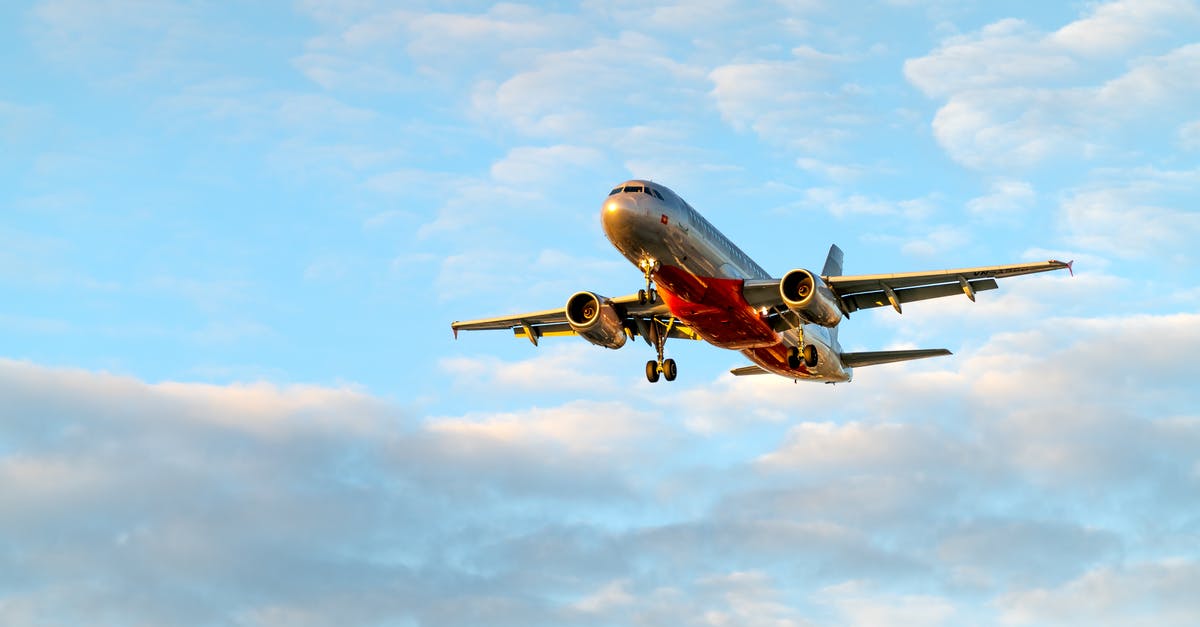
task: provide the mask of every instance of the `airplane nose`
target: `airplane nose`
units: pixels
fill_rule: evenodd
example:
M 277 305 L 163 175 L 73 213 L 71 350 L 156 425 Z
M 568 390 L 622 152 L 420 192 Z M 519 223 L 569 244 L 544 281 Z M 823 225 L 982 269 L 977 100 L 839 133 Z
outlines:
M 629 231 L 635 227 L 634 223 L 640 214 L 635 200 L 625 195 L 608 198 L 602 206 L 601 217 L 603 228 L 610 239 L 620 239 Z

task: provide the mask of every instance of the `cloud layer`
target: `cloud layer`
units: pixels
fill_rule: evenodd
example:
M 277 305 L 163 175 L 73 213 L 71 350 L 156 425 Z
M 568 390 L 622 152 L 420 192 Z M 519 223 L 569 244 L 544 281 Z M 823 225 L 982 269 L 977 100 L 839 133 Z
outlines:
M 856 383 L 820 394 L 772 380 L 721 380 L 703 388 L 673 390 L 642 410 L 624 401 L 581 400 L 544 408 L 451 417 L 424 416 L 352 389 L 305 386 L 150 384 L 126 377 L 5 361 L 0 368 L 0 390 L 8 401 L 2 433 L 4 571 L 24 574 L 9 584 L 0 612 L 9 624 L 50 621 L 298 623 L 417 621 L 423 624 L 546 624 L 651 623 L 669 617 L 686 624 L 1037 623 L 1100 617 L 1112 623 L 1184 624 L 1196 607 L 1184 590 L 1197 585 L 1196 518 L 1187 496 L 1199 488 L 1200 421 L 1185 372 L 1200 343 L 1200 318 L 1185 316 L 1056 321 L 989 342 L 944 371 L 864 370 Z M 704 454 L 753 431 L 770 424 L 775 435 L 715 465 Z M 743 412 L 780 412 L 786 423 L 754 421 Z M 471 378 L 471 372 L 448 361 L 453 376 Z

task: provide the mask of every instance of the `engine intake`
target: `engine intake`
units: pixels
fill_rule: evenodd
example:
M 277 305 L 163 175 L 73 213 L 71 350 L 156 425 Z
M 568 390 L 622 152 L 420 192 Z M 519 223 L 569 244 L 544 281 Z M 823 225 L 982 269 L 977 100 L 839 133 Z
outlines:
M 782 298 L 787 307 L 798 314 L 808 322 L 827 327 L 834 327 L 842 320 L 842 312 L 836 297 L 821 278 L 804 269 L 796 269 L 787 273 L 780 282 L 780 290 Z
M 622 319 L 616 309 L 607 298 L 587 291 L 574 294 L 567 302 L 565 311 L 568 323 L 575 332 L 593 344 L 613 349 L 620 349 L 627 340 Z

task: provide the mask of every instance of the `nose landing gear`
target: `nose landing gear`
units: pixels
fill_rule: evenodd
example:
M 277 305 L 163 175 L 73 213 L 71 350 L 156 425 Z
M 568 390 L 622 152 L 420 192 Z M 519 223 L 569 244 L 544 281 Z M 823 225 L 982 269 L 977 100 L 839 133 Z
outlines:
M 658 298 L 657 291 L 652 287 L 653 279 L 653 273 L 658 269 L 659 265 L 657 261 L 647 259 L 639 264 L 644 273 L 646 284 L 646 288 L 638 291 L 639 304 L 643 305 L 648 303 L 652 304 L 657 302 Z

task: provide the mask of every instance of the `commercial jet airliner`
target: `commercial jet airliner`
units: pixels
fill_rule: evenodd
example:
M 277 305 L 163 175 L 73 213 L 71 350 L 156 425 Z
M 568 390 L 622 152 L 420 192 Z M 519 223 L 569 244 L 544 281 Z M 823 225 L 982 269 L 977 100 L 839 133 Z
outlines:
M 657 351 L 656 359 L 646 362 L 645 375 L 650 382 L 677 378 L 676 361 L 663 356 L 667 338 L 703 340 L 717 347 L 739 351 L 754 364 L 732 370 L 733 375 L 775 374 L 790 378 L 834 383 L 851 381 L 853 368 L 951 354 L 945 349 L 843 352 L 838 341 L 838 323 L 858 310 L 889 305 L 899 314 L 903 303 L 962 294 L 974 302 L 977 292 L 998 288 L 996 279 L 1060 269 L 1071 271 L 1071 262 L 1056 261 L 910 273 L 843 276 L 843 252 L 832 245 L 820 275 L 806 269 L 793 269 L 781 278 L 773 278 L 672 190 L 647 180 L 630 180 L 612 189 L 601 208 L 601 223 L 609 241 L 644 274 L 646 288 L 627 296 L 608 298 L 586 290 L 571 295 L 563 308 L 453 323 L 455 338 L 460 330 L 508 329 L 537 345 L 541 337 L 576 334 L 596 345 L 618 350 L 632 337 L 641 337 Z

